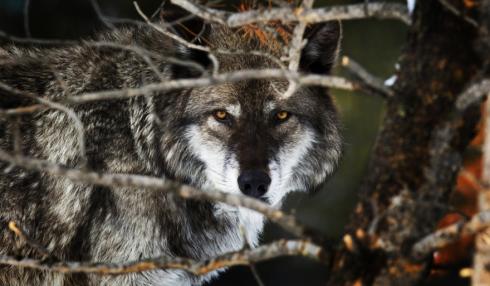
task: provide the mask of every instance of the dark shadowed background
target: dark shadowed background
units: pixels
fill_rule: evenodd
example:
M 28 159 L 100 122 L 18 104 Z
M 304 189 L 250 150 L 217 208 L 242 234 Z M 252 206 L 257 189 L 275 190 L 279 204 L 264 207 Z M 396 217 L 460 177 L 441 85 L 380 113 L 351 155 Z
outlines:
M 345 153 L 340 168 L 323 190 L 314 194 L 293 194 L 288 198 L 285 206 L 288 210 L 296 213 L 301 222 L 320 230 L 330 237 L 338 239 L 356 201 L 356 191 L 361 181 L 384 109 L 383 102 L 379 98 L 359 93 L 340 92 L 333 89 L 332 93 L 338 105 L 342 118 L 345 143 Z M 90 0 L 31 0 L 28 11 L 28 22 L 25 21 L 25 0 L 0 0 L 0 30 L 16 36 L 26 36 L 25 27 L 27 23 L 32 37 L 54 39 L 76 39 L 89 36 L 98 31 L 105 28 L 103 23 L 99 20 Z M 344 21 L 341 55 L 347 55 L 359 62 L 372 73 L 384 79 L 392 75 L 405 38 L 406 26 L 397 21 L 379 20 Z M 324 285 L 328 274 L 323 265 L 300 258 L 287 257 L 258 264 L 257 270 L 265 285 Z M 99 0 L 100 9 L 106 16 L 139 19 L 131 0 Z M 210 285 L 258 285 L 248 267 L 235 267 L 224 274 Z M 266 242 L 276 238 L 288 236 L 278 228 L 268 223 L 261 242 Z M 140 0 L 139 3 L 146 14 L 151 14 L 160 4 L 162 0 Z M 315 2 L 317 6 L 362 2 L 363 1 L 319 0 Z M 342 70 L 338 68 L 333 72 L 342 75 Z M 238 1 L 221 1 L 230 4 Z M 7 43 L 0 37 L 0 44 Z

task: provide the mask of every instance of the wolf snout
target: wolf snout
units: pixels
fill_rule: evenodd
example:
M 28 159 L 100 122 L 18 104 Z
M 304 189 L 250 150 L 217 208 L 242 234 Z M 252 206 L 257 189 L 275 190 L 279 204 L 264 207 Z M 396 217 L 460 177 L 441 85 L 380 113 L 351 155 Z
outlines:
M 259 198 L 263 197 L 266 193 L 269 187 L 271 180 L 269 176 L 266 172 L 259 170 L 248 170 L 242 172 L 238 179 L 238 184 L 240 189 L 242 193 L 248 196 Z

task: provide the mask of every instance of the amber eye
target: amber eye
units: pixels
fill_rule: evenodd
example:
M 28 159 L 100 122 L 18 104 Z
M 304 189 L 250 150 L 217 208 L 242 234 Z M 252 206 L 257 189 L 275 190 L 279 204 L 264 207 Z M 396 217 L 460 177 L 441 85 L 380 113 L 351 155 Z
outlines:
M 289 112 L 285 111 L 280 111 L 276 113 L 276 119 L 279 121 L 284 121 L 288 119 L 290 115 Z
M 228 117 L 228 113 L 226 111 L 222 110 L 217 110 L 215 111 L 214 111 L 213 115 L 215 119 L 219 121 L 223 121 L 227 119 Z

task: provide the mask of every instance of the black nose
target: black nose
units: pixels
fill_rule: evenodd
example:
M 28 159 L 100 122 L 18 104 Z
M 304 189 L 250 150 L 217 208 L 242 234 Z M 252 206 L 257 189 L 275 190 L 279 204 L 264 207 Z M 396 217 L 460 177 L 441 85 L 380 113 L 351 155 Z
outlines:
M 238 178 L 238 183 L 239 187 L 243 194 L 256 198 L 260 198 L 265 195 L 271 182 L 271 180 L 267 173 L 263 171 L 257 170 L 248 170 L 243 172 Z

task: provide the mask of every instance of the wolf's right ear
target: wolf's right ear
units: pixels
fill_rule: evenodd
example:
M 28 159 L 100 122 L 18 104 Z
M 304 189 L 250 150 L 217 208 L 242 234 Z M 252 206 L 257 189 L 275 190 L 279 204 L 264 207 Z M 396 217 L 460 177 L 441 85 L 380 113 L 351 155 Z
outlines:
M 206 38 L 209 34 L 210 28 L 201 18 L 192 14 L 176 5 L 170 3 L 170 1 L 166 1 L 166 3 L 161 7 L 160 18 L 163 23 L 168 26 L 170 31 L 188 42 L 206 46 Z M 190 48 L 180 43 L 177 43 L 178 47 L 178 53 L 182 56 L 189 60 L 192 60 L 198 63 L 204 67 L 208 67 L 211 63 L 207 52 Z
M 300 69 L 305 72 L 320 74 L 326 74 L 330 73 L 332 67 L 336 60 L 339 49 L 342 33 L 340 21 L 329 21 L 329 22 L 313 25 L 308 28 L 305 33 L 307 41 L 306 45 L 302 51 L 300 65 Z

